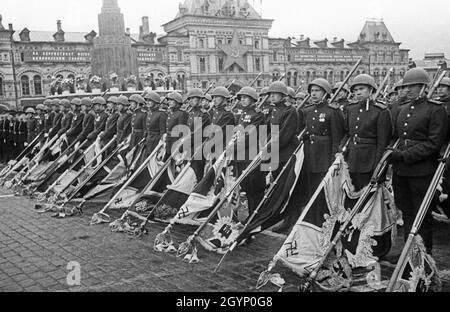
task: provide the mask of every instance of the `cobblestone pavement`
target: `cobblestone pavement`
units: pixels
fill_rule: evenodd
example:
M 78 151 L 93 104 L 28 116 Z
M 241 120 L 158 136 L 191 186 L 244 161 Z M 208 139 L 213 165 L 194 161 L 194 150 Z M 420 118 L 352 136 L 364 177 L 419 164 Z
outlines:
M 121 233 L 112 233 L 106 225 L 90 226 L 89 222 L 92 215 L 99 207 L 88 207 L 83 216 L 64 219 L 54 219 L 48 214 L 39 214 L 34 211 L 34 202 L 24 197 L 1 197 L 10 193 L 0 188 L 0 291 L 82 291 L 105 292 L 111 291 L 162 292 L 254 292 L 257 279 L 260 273 L 265 270 L 269 262 L 285 240 L 282 236 L 263 234 L 258 236 L 251 244 L 238 248 L 229 257 L 218 274 L 212 273 L 220 259 L 219 255 L 208 253 L 200 248 L 199 253 L 200 263 L 192 265 L 181 261 L 173 255 L 153 252 L 153 240 L 163 229 L 165 225 L 155 224 L 148 225 L 149 235 L 137 240 Z M 439 270 L 444 270 L 444 289 L 449 291 L 450 275 L 450 250 L 448 242 L 450 226 L 440 225 L 437 233 L 435 254 Z M 81 266 L 81 286 L 70 287 L 66 281 L 69 273 L 68 264 L 73 261 L 78 262 Z M 286 268 L 277 266 L 275 271 L 281 273 L 288 283 L 284 291 L 297 291 L 298 278 Z M 174 230 L 173 237 L 176 242 L 184 241 L 194 228 L 177 226 Z M 278 291 L 277 287 L 268 284 L 262 291 Z M 392 253 L 400 253 L 398 245 Z

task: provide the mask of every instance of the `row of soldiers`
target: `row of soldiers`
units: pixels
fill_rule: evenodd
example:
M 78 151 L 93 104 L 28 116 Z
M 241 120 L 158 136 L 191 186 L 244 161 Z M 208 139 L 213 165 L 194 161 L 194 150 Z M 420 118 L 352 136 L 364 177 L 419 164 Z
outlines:
M 308 189 L 295 192 L 286 210 L 286 219 L 275 231 L 287 233 L 297 220 L 303 206 L 316 190 L 335 158 L 335 154 L 343 150 L 343 146 L 347 143 L 346 155 L 352 180 L 356 190 L 360 190 L 368 184 L 376 166 L 391 143 L 396 139 L 400 139 L 400 144 L 392 153 L 389 161 L 393 164 L 394 173 L 393 182 L 396 203 L 403 213 L 407 235 L 436 169 L 441 150 L 448 137 L 448 106 L 450 102 L 450 78 L 444 78 L 437 91 L 437 100 L 427 99 L 422 90 L 431 82 L 428 75 L 421 67 L 407 71 L 403 80 L 397 84 L 388 104 L 373 98 L 377 88 L 374 78 L 365 74 L 356 76 L 350 87 L 339 84 L 333 88 L 326 79 L 318 78 L 308 85 L 308 95 L 300 93 L 296 94 L 282 82 L 274 82 L 259 94 L 251 87 L 243 87 L 234 99 L 226 87 L 216 87 L 209 96 L 198 89 L 191 89 L 187 95 L 188 109 L 181 94 L 174 92 L 163 98 L 153 91 L 140 95 L 110 97 L 106 100 L 102 97 L 65 100 L 52 100 L 27 111 L 27 143 L 31 142 L 42 131 L 49 137 L 66 134 L 69 144 L 87 141 L 91 143 L 98 139 L 105 145 L 115 136 L 118 145 L 131 134 L 130 149 L 145 139 L 146 155 L 150 154 L 163 138 L 169 155 L 175 142 L 180 139 L 180 135 L 173 135 L 172 130 L 179 125 L 187 125 L 193 133 L 204 130 L 208 125 L 217 125 L 226 135 L 226 126 L 255 126 L 258 132 L 261 125 L 278 126 L 279 163 L 277 169 L 270 173 L 271 179 L 276 179 L 302 139 L 305 145 L 305 166 L 307 183 Z M 250 214 L 254 211 L 264 196 L 269 175 L 261 170 L 255 170 L 245 178 L 241 186 L 247 196 Z M 242 153 L 246 156 L 232 162 L 238 176 L 243 172 L 252 160 L 249 152 L 250 146 L 246 144 Z M 428 215 L 421 230 L 428 253 L 432 248 L 432 232 L 431 219 Z M 198 181 L 203 178 L 205 158 L 191 162 Z M 329 103 L 330 97 L 338 88 L 341 92 L 333 103 Z M 196 128 L 195 119 L 201 119 L 201 128 Z M 2 139 L 2 149 L 7 145 Z M 240 105 L 232 105 L 236 99 Z M 194 145 L 191 152 L 199 147 Z M 353 100 L 349 101 L 350 93 Z

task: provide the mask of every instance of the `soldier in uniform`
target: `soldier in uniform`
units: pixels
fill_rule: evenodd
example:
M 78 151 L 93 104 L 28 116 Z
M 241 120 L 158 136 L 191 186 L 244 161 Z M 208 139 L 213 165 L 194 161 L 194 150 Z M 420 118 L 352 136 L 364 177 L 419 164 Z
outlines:
M 36 107 L 37 116 L 36 114 L 37 130 L 38 134 L 41 133 L 45 133 L 45 115 L 46 107 L 42 104 L 38 104 Z
M 84 115 L 85 115 L 83 111 L 81 111 L 81 103 L 82 105 L 81 99 L 77 98 L 73 98 L 71 102 L 71 106 L 73 113 L 73 119 L 72 119 L 70 128 L 67 132 L 67 134 L 68 144 L 71 145 L 76 140 L 78 136 L 81 132 L 83 128 L 83 123 Z
M 146 153 L 147 157 L 151 154 L 158 145 L 161 140 L 166 132 L 167 120 L 167 114 L 160 109 L 160 98 L 158 94 L 154 91 L 150 91 L 145 94 L 144 98 L 147 103 L 148 112 L 146 124 Z
M 37 121 L 35 117 L 36 113 L 35 109 L 31 108 L 27 108 L 25 112 L 26 112 L 27 116 L 26 120 L 27 134 L 27 139 L 23 146 L 27 147 L 38 135 Z
M 77 148 L 86 141 L 88 136 L 94 129 L 95 117 L 95 113 L 92 106 L 92 101 L 89 97 L 85 97 L 81 99 L 81 111 L 83 114 L 82 129 L 77 138 L 76 139 L 77 143 L 75 145 L 75 149 L 79 149 Z M 85 145 L 86 148 L 89 145 Z
M 288 105 L 293 106 L 294 106 L 296 102 L 295 99 L 296 96 L 295 91 L 293 88 L 289 87 L 287 87 L 288 89 L 288 96 L 286 102 Z
M 259 99 L 259 103 L 262 103 L 260 102 L 264 101 L 261 106 L 261 110 L 265 117 L 267 122 L 271 121 L 270 120 L 271 111 L 273 107 L 271 104 L 270 99 L 271 98 L 267 98 L 268 94 L 269 87 L 266 87 L 261 90 L 261 91 Z
M 407 95 L 406 90 L 403 85 L 403 79 L 402 79 L 394 85 L 394 90 L 397 91 L 397 97 L 392 100 L 389 107 L 391 111 L 393 121 L 394 120 L 395 120 L 402 107 L 409 102 Z
M 436 91 L 437 100 L 443 103 L 444 108 L 446 109 L 448 114 L 450 115 L 450 78 L 446 77 L 444 78 L 443 78 L 438 87 Z
M 201 89 L 195 88 L 189 91 L 187 95 L 187 99 L 192 109 L 190 113 L 189 112 L 188 122 L 187 122 L 191 132 L 191 140 L 189 158 L 194 157 L 194 154 L 199 147 L 201 149 L 199 154 L 195 154 L 195 159 L 191 162 L 191 166 L 195 173 L 198 181 L 202 179 L 204 175 L 205 159 L 204 161 L 201 145 L 202 147 L 204 141 L 203 136 L 204 130 L 211 124 L 211 120 L 210 115 L 206 112 L 202 111 L 201 101 L 204 95 Z M 202 139 L 198 142 L 195 142 L 195 139 L 197 136 Z
M 116 141 L 119 146 L 131 133 L 131 121 L 132 115 L 130 111 L 128 110 L 129 106 L 129 102 L 127 96 L 119 96 L 117 101 L 117 105 L 119 116 L 117 120 L 117 137 Z
M 348 133 L 351 139 L 348 149 L 348 162 L 350 175 L 357 192 L 369 184 L 372 174 L 382 157 L 388 146 L 392 136 L 391 115 L 386 105 L 371 98 L 377 89 L 375 81 L 370 75 L 362 74 L 354 78 L 351 89 L 358 101 L 357 103 L 349 105 L 347 110 L 348 114 L 347 125 Z
M 230 92 L 224 87 L 216 87 L 211 94 L 212 96 L 214 105 L 212 118 L 211 123 L 215 126 L 220 127 L 223 135 L 223 146 L 222 151 L 228 144 L 227 140 L 232 138 L 227 138 L 226 131 L 227 126 L 235 126 L 236 120 L 234 114 L 226 108 L 229 100 L 231 96 Z M 211 133 L 208 137 L 212 138 L 216 135 Z M 211 152 L 216 153 L 216 150 Z
M 171 92 L 167 97 L 169 104 L 169 112 L 167 120 L 167 124 L 166 151 L 166 160 L 171 156 L 172 150 L 173 145 L 181 138 L 180 134 L 176 136 L 172 134 L 172 130 L 179 125 L 187 125 L 188 119 L 189 116 L 187 112 L 180 110 L 182 103 L 182 96 L 176 92 Z
M 132 129 L 132 133 L 130 147 L 131 148 L 135 147 L 144 137 L 144 133 L 146 128 L 146 124 L 145 126 L 147 115 L 146 108 L 144 107 L 145 101 L 143 97 L 139 95 L 135 94 L 129 98 L 130 105 L 131 104 L 130 108 L 133 113 L 132 122 L 131 120 Z
M 299 111 L 300 117 L 301 129 L 306 131 L 303 137 L 305 144 L 305 165 L 308 173 L 309 197 L 313 195 L 332 164 L 339 149 L 340 144 L 345 134 L 345 124 L 344 117 L 339 105 L 335 103 L 328 104 L 328 100 L 332 91 L 331 87 L 327 80 L 320 78 L 313 81 L 308 87 L 308 91 L 311 95 L 311 100 L 312 104 Z
M 25 112 L 21 112 L 18 118 L 17 134 L 16 138 L 16 149 L 17 147 L 15 158 L 21 154 L 25 147 L 25 144 L 27 140 L 27 125 L 26 116 Z
M 234 167 L 236 171 L 236 176 L 240 176 L 257 155 L 259 152 L 259 136 L 260 126 L 266 125 L 266 120 L 262 112 L 256 112 L 256 104 L 258 97 L 256 90 L 251 87 L 243 87 L 237 95 L 240 102 L 243 108 L 243 112 L 240 117 L 237 124 L 242 127 L 245 131 L 235 144 L 235 156 L 233 162 Z M 241 185 L 242 189 L 246 193 L 250 215 L 254 212 L 264 196 L 266 184 L 265 182 L 266 173 L 257 168 L 248 175 L 243 181 Z M 258 138 L 256 142 L 251 141 L 251 138 Z M 239 143 L 242 139 L 244 143 Z
M 58 104 L 59 106 L 59 100 L 55 100 L 53 101 L 48 99 L 44 101 L 44 105 L 46 108 L 46 112 L 44 121 L 45 127 L 46 137 L 49 137 L 49 135 L 53 126 L 53 122 L 55 117 L 55 113 L 52 109 L 52 107 L 54 104 Z
M 279 159 L 278 168 L 272 168 L 273 170 L 271 174 L 274 180 L 276 180 L 284 167 L 295 151 L 299 143 L 297 136 L 299 125 L 299 117 L 296 110 L 293 106 L 286 104 L 286 99 L 288 96 L 288 90 L 285 84 L 279 80 L 271 84 L 268 91 L 270 95 L 270 102 L 272 103 L 272 107 L 270 118 L 270 127 L 277 126 L 279 127 L 279 137 L 278 141 L 279 149 Z M 280 225 L 273 228 L 273 231 L 279 233 L 283 233 L 289 229 L 295 221 L 293 217 L 297 212 L 290 208 L 285 211 L 285 217 L 283 221 Z
M 15 149 L 16 144 L 15 139 L 15 133 L 16 115 L 16 111 L 14 110 L 10 110 L 8 117 L 9 121 L 7 135 L 6 139 L 6 143 L 8 151 L 7 156 L 7 161 L 14 159 Z
M 296 104 L 295 102 L 295 104 L 297 109 L 301 109 L 302 108 L 301 106 L 307 96 L 304 92 L 300 92 L 296 94 L 295 99 Z
M 61 125 L 63 117 L 64 113 L 63 115 L 61 108 L 59 107 L 64 106 L 71 103 L 68 101 L 70 100 L 64 99 L 60 101 L 56 100 L 52 101 L 53 110 L 54 114 L 53 124 L 51 130 L 49 134 L 49 138 L 53 138 L 54 136 L 58 134 L 59 130 L 61 129 Z
M 60 107 L 60 111 L 62 114 L 61 122 L 60 123 L 60 127 L 56 135 L 59 137 L 67 132 L 71 127 L 72 121 L 74 117 L 74 113 L 71 111 L 72 107 L 71 103 L 67 100 L 62 100 L 61 103 Z
M 336 100 L 336 104 L 338 104 L 344 115 L 344 119 L 347 120 L 347 116 L 348 114 L 347 109 L 349 105 L 350 104 L 348 99 L 351 92 L 347 85 L 344 85 L 342 89 L 338 95 L 337 96 Z M 343 83 L 339 82 L 334 85 L 334 86 L 332 90 L 333 94 L 341 87 Z
M 106 100 L 102 97 L 95 97 L 92 101 L 94 108 L 95 115 L 94 128 L 92 132 L 87 136 L 88 141 L 88 145 L 89 145 L 96 141 L 100 133 L 104 131 L 106 126 L 106 122 L 108 118 L 108 116 L 105 110 L 106 110 Z
M 403 80 L 403 86 L 406 90 L 409 102 L 403 106 L 394 121 L 396 137 L 400 138 L 400 145 L 392 153 L 389 160 L 393 165 L 394 174 L 393 179 L 393 186 L 396 205 L 403 212 L 405 240 L 408 236 L 415 218 L 437 168 L 439 155 L 445 141 L 448 129 L 448 121 L 445 109 L 440 102 L 429 100 L 420 92 L 430 83 L 430 78 L 423 68 L 413 68 L 406 73 Z M 433 245 L 431 208 L 429 210 L 418 233 L 422 236 L 428 253 L 431 254 Z
M 107 102 L 107 106 L 106 113 L 108 114 L 108 118 L 107 118 L 105 127 L 105 131 L 99 135 L 101 143 L 105 146 L 117 133 L 117 122 L 119 118 L 120 115 L 117 109 L 118 98 L 114 96 L 108 98 Z M 114 149 L 114 143 L 109 150 L 110 151 Z
M 211 120 L 212 118 L 212 108 L 211 101 L 212 103 L 212 98 L 210 94 L 205 94 L 202 99 L 201 103 L 202 111 L 209 113 L 210 117 Z

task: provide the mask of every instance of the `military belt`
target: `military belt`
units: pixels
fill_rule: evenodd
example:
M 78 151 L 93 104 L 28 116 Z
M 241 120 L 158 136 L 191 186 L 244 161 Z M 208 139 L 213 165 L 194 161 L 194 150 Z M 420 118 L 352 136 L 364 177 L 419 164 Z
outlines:
M 309 136 L 309 140 L 312 141 L 329 141 L 331 140 L 331 136 L 321 136 L 312 134 L 310 135 Z
M 413 146 L 420 143 L 425 142 L 425 140 L 417 140 L 405 139 L 401 139 L 401 141 L 399 142 L 403 143 L 404 146 Z
M 142 133 L 145 131 L 141 129 L 133 129 L 133 132 L 138 133 Z
M 377 144 L 377 140 L 373 138 L 362 138 L 354 136 L 353 138 L 353 142 L 356 144 Z

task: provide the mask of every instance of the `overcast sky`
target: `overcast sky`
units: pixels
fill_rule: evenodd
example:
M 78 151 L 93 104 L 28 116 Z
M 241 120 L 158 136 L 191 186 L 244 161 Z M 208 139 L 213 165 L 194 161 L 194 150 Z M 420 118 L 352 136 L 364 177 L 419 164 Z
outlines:
M 402 48 L 411 49 L 410 57 L 421 60 L 426 52 L 445 52 L 450 59 L 450 0 L 292 0 L 262 0 L 262 8 L 260 0 L 248 0 L 266 18 L 275 20 L 269 36 L 276 37 L 298 37 L 302 34 L 313 39 L 327 38 L 331 40 L 336 37 L 352 42 L 356 40 L 367 18 L 383 18 L 395 40 L 403 43 Z M 98 30 L 97 16 L 102 4 L 102 0 L 0 0 L 0 13 L 3 17 L 3 24 L 6 28 L 9 23 L 13 23 L 15 29 L 19 31 L 25 27 L 31 30 L 56 30 L 56 20 L 61 18 L 63 30 L 88 32 L 93 29 Z M 151 30 L 164 35 L 161 25 L 173 19 L 178 12 L 179 0 L 119 0 L 119 4 L 125 16 L 126 27 L 131 28 L 132 33 L 138 33 L 142 15 L 149 16 Z

